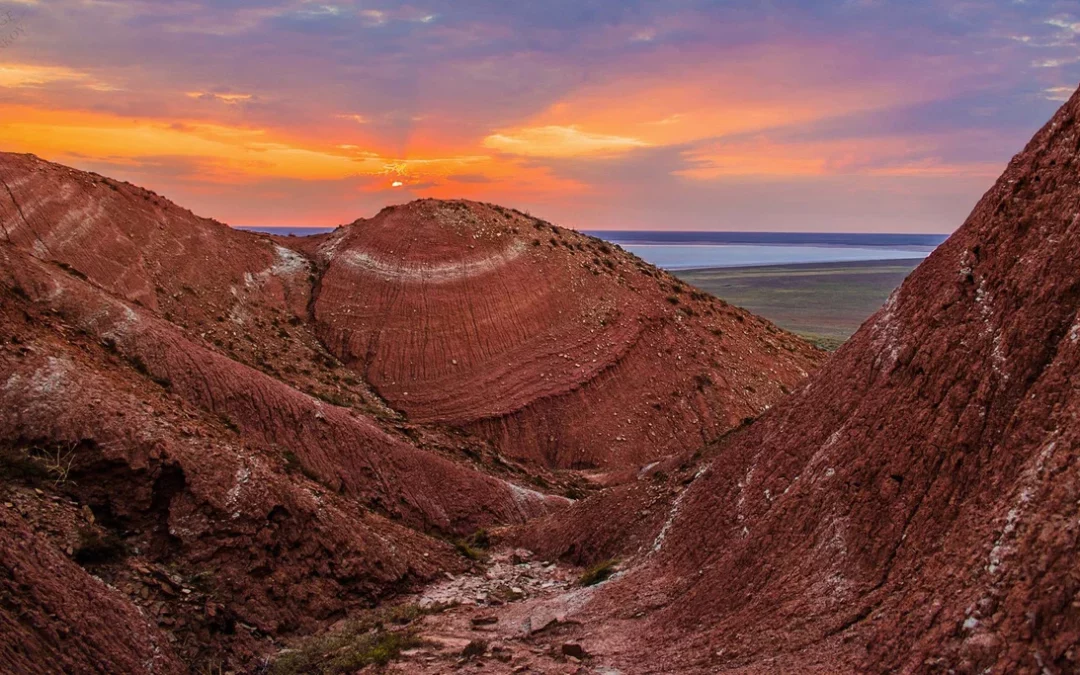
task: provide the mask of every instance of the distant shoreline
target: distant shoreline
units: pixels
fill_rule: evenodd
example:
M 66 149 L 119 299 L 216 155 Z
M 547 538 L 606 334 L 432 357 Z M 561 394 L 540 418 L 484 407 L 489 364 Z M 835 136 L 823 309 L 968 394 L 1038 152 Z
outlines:
M 832 272 L 846 270 L 856 271 L 861 269 L 867 272 L 882 272 L 882 268 L 913 268 L 925 260 L 922 256 L 909 258 L 828 262 L 809 262 L 732 266 L 710 266 L 670 270 L 672 274 L 717 272 L 721 272 L 728 276 L 734 276 L 741 271 L 750 276 L 753 272 L 760 276 L 766 276 L 771 273 L 782 272 L 792 275 L 800 271 L 809 272 Z

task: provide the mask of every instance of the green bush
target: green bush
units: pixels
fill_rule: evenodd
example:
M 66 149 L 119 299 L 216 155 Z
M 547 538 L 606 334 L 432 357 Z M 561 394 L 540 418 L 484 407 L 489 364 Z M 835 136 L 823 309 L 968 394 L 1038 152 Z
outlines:
M 465 540 L 459 539 L 453 542 L 456 550 L 463 556 L 474 561 L 479 561 L 484 559 L 485 555 L 483 551 L 475 547 Z

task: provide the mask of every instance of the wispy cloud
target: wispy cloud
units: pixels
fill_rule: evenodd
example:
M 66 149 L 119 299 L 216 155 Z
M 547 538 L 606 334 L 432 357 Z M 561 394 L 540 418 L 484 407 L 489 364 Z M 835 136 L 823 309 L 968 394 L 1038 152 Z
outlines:
M 1069 100 L 1069 99 L 1076 90 L 1074 87 L 1066 86 L 1060 86 L 1044 89 L 1043 92 L 1044 97 L 1048 100 L 1062 102 Z
M 1055 18 L 1056 19 L 1051 19 L 1046 22 L 1048 24 L 1072 33 L 1080 34 L 1080 21 L 1074 21 L 1065 19 Z
M 1032 62 L 1032 67 L 1043 68 L 1058 68 L 1064 66 L 1080 63 L 1080 56 L 1074 56 L 1076 57 L 1055 58 L 1045 59 Z
M 482 141 L 485 147 L 511 154 L 538 157 L 584 157 L 622 153 L 638 148 L 647 147 L 647 143 L 639 139 L 628 137 L 588 132 L 573 126 L 551 126 L 524 128 L 511 132 L 491 134 Z
M 223 93 L 194 91 L 185 93 L 190 98 L 206 101 L 215 101 L 230 105 L 234 105 L 252 100 L 253 94 L 231 93 Z
M 0 148 L 32 152 L 84 166 L 108 166 L 219 218 L 248 223 L 277 214 L 294 222 L 344 222 L 384 203 L 414 196 L 466 196 L 539 210 L 570 225 L 705 227 L 795 227 L 786 218 L 827 229 L 865 225 L 944 230 L 957 224 L 996 170 L 1069 94 L 1080 77 L 1080 16 L 1065 2 L 915 0 L 911 2 L 725 3 L 697 0 L 662 3 L 562 0 L 539 3 L 325 0 L 189 0 L 169 4 L 152 0 L 0 0 L 0 7 L 18 15 L 24 32 L 1 53 Z
M 99 91 L 115 91 L 119 88 L 101 80 L 90 73 L 63 66 L 57 66 L 7 63 L 9 64 L 0 64 L 0 87 L 7 88 L 40 87 L 47 85 L 65 84 L 72 87 L 84 88 Z

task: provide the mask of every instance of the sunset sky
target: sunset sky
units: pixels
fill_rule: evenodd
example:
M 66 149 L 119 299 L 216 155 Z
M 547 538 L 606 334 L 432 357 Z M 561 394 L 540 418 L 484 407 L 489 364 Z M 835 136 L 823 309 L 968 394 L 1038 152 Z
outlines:
M 949 232 L 960 223 L 1007 162 L 1080 82 L 1080 4 L 1073 0 L 837 0 L 833 2 L 564 0 L 540 2 L 421 0 L 412 3 L 320 1 L 0 0 L 0 150 L 26 152 L 149 187 L 205 216 L 237 225 L 333 226 L 418 197 L 462 197 L 498 202 L 579 229 L 616 229 Z

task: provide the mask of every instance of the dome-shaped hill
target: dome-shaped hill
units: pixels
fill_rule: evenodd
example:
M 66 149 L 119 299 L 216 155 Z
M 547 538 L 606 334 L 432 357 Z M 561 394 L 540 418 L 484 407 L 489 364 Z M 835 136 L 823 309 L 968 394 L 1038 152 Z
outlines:
M 750 314 L 696 290 L 610 244 L 501 207 L 465 201 L 423 200 L 391 208 L 342 228 L 322 240 L 315 253 L 324 269 L 313 300 L 314 329 L 331 352 L 365 378 L 389 404 L 414 420 L 459 426 L 485 437 L 510 456 L 570 469 L 641 463 L 678 450 L 695 447 L 763 411 L 816 367 L 823 355 L 795 337 Z

